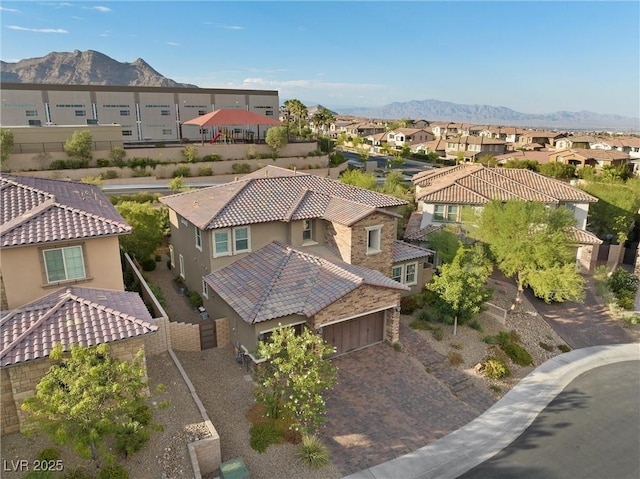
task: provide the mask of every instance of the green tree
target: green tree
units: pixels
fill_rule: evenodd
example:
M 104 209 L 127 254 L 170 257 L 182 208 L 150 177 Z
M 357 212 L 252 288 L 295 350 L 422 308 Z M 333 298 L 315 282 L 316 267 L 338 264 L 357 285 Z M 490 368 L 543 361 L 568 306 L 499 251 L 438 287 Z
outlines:
M 93 141 L 92 136 L 89 130 L 76 130 L 70 139 L 65 142 L 64 149 L 65 153 L 71 157 L 86 161 L 91 160 L 92 156 Z
M 434 250 L 442 263 L 451 263 L 455 257 L 462 244 L 456 234 L 449 230 L 443 228 L 425 235 L 430 248 Z
M 196 162 L 198 158 L 197 159 L 198 150 L 195 146 L 191 145 L 186 145 L 188 146 L 183 147 L 181 151 L 181 153 L 186 162 Z
M 570 179 L 575 177 L 576 172 L 576 168 L 574 165 L 559 163 L 553 162 L 555 163 L 548 163 L 540 164 L 538 168 L 539 173 L 543 175 L 558 179 Z
M 477 162 L 490 167 L 495 167 L 497 164 L 497 160 L 495 156 L 496 155 L 488 154 L 484 154 L 477 159 Z
M 0 161 L 5 162 L 11 154 L 13 150 L 14 144 L 14 133 L 10 130 L 4 129 L 0 129 Z
M 308 112 L 307 108 L 300 100 L 296 99 L 291 99 L 284 102 L 284 108 L 287 113 L 287 117 L 293 116 L 295 123 L 293 123 L 297 125 L 297 132 L 298 136 L 301 135 L 303 126 L 306 125 L 308 117 Z
M 320 108 L 312 117 L 312 121 L 316 128 L 324 132 L 325 128 L 329 126 L 335 122 L 335 118 L 333 114 L 329 110 L 325 108 Z
M 135 423 L 144 426 L 137 416 L 143 407 L 147 384 L 143 349 L 138 353 L 132 362 L 125 362 L 111 357 L 107 343 L 92 348 L 72 347 L 70 355 L 64 354 L 61 345 L 55 346 L 50 355 L 53 365 L 37 385 L 35 395 L 26 399 L 21 408 L 29 414 L 29 421 L 34 427 L 34 432 L 46 432 L 53 442 L 63 445 L 72 444 L 76 452 L 95 461 L 99 458 L 99 452 L 106 454 L 105 439 L 120 434 L 123 425 Z
M 182 176 L 177 176 L 170 181 L 168 185 L 168 189 L 173 193 L 177 193 L 183 191 L 185 188 L 185 184 L 184 177 Z
M 280 149 L 287 145 L 288 141 L 288 136 L 286 127 L 273 127 L 268 129 L 265 140 L 267 144 L 271 147 L 273 151 L 273 155 L 274 159 L 276 158 Z
M 347 184 L 370 190 L 377 190 L 377 182 L 376 178 L 373 174 L 364 172 L 358 169 L 346 169 L 340 176 L 340 181 Z
M 501 271 L 508 277 L 515 277 L 518 287 L 517 303 L 525 286 L 531 287 L 535 295 L 547 301 L 581 301 L 584 296 L 584 280 L 576 268 L 575 247 L 571 240 L 570 229 L 576 223 L 570 210 L 563 208 L 548 208 L 543 203 L 512 200 L 503 203 L 496 199 L 485 206 L 478 219 L 477 229 L 470 233 L 487 244 Z
M 431 163 L 437 163 L 440 158 L 440 157 L 437 153 L 433 151 L 429 151 L 427 154 L 427 161 Z
M 532 171 L 537 172 L 539 168 L 539 164 L 536 160 L 516 159 L 510 159 L 502 166 L 505 168 L 523 169 L 527 169 Z
M 370 150 L 363 147 L 358 146 L 357 149 L 358 155 L 358 159 L 360 162 L 364 163 L 369 160 L 370 156 Z
M 492 295 L 492 289 L 486 286 L 486 282 L 492 271 L 492 263 L 486 256 L 481 245 L 476 245 L 468 248 L 464 247 L 459 249 L 451 263 L 440 265 L 439 274 L 434 276 L 431 282 L 426 285 L 428 289 L 437 293 L 440 297 L 450 308 L 454 318 L 454 325 L 453 334 L 456 335 L 459 318 L 470 319 L 482 310 L 483 305 Z
M 292 419 L 295 429 L 304 432 L 314 432 L 318 426 L 324 422 L 325 404 L 323 394 L 335 384 L 337 369 L 326 356 L 333 352 L 333 348 L 326 344 L 321 337 L 305 327 L 300 335 L 296 335 L 294 327 L 283 327 L 275 330 L 267 341 L 258 343 L 258 355 L 266 360 L 257 370 L 257 387 L 255 392 L 256 400 L 266 405 L 269 413 L 276 419 L 282 415 Z
M 123 201 L 116 204 L 116 209 L 132 228 L 131 234 L 120 236 L 120 244 L 123 249 L 141 262 L 151 257 L 157 248 L 163 244 L 165 233 L 164 227 L 168 213 L 165 207 L 153 205 L 151 202 L 140 203 L 131 201 Z

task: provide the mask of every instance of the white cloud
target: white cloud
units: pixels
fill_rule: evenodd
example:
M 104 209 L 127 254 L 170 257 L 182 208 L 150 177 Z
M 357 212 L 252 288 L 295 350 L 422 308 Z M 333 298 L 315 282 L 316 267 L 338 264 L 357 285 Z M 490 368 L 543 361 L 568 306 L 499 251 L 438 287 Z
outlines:
M 99 12 L 106 13 L 111 12 L 111 10 L 109 7 L 103 6 L 96 6 L 92 7 L 86 7 L 88 8 L 99 11 Z
M 166 42 L 167 45 L 174 46 L 179 46 L 182 44 L 175 42 L 171 42 L 170 41 Z
M 20 13 L 20 10 L 15 9 L 11 8 L 7 8 L 3 7 L 0 6 L 0 11 L 3 11 L 13 13 Z
M 44 28 L 46 29 L 29 28 L 18 26 L 12 25 L 7 26 L 7 28 L 14 30 L 22 31 L 26 31 L 40 33 L 58 33 L 65 34 L 69 33 L 69 31 L 62 29 L 54 29 Z
M 231 30 L 244 30 L 244 27 L 232 25 L 224 25 L 219 28 L 221 28 Z

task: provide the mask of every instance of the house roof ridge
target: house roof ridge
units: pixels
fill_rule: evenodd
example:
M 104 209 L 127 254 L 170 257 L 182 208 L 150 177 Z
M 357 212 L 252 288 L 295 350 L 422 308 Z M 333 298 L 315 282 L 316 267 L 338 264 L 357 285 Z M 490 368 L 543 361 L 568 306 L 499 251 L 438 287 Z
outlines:
M 558 179 L 554 178 L 548 177 L 537 172 L 526 169 L 523 169 L 525 175 L 529 174 L 528 175 L 539 178 L 550 183 L 554 183 L 558 185 L 563 188 L 576 188 L 571 185 L 568 185 L 564 182 Z M 583 190 L 580 190 L 581 193 L 592 198 L 592 202 L 596 202 L 599 200 L 597 198 Z M 496 169 L 496 173 L 508 178 L 508 176 L 503 174 L 504 168 L 499 171 Z M 522 185 L 536 192 L 538 192 L 537 190 L 528 186 Z M 550 196 L 544 193 L 540 193 L 546 196 Z M 561 199 L 556 198 L 557 202 Z M 516 180 L 510 179 L 514 182 Z
M 128 313 L 123 312 L 106 305 L 96 302 L 75 293 L 71 289 L 70 294 L 70 298 L 81 304 L 112 314 L 120 318 L 139 325 L 152 331 L 158 328 L 148 327 L 150 326 L 155 326 L 145 321 L 137 318 Z M 126 290 L 118 293 L 128 293 Z
M 31 209 L 25 212 L 20 216 L 12 219 L 6 223 L 0 225 L 0 235 L 5 235 L 13 230 L 43 213 L 52 207 L 58 205 L 54 198 L 48 198 L 43 202 Z
M 537 190 L 524 184 L 525 183 L 516 182 L 514 179 L 500 173 L 496 170 L 492 170 L 487 167 L 486 171 L 501 177 L 507 180 L 511 183 L 517 183 L 517 187 L 518 186 L 539 195 L 543 196 L 552 200 L 551 202 L 556 203 L 560 201 L 559 199 Z M 510 191 L 510 190 L 499 185 L 494 184 L 480 177 L 476 177 L 477 180 L 482 182 L 516 197 L 524 201 L 528 201 L 528 199 L 517 193 Z M 494 199 L 489 197 L 488 200 L 490 201 Z M 487 196 L 481 195 L 482 196 L 486 197 Z
M 296 212 L 303 201 L 312 191 L 306 187 L 302 187 L 296 198 L 290 208 L 288 212 L 285 214 L 284 219 L 286 222 L 290 222 L 292 217 Z
M 203 229 L 209 229 L 210 226 L 217 218 L 241 192 L 245 190 L 249 184 L 253 183 L 257 179 L 253 178 L 244 179 L 237 180 L 243 182 L 242 186 L 235 191 L 225 202 L 218 210 L 213 212 L 213 214 L 205 224 Z
M 71 289 L 67 289 L 60 297 L 59 301 L 54 305 L 44 314 L 28 328 L 24 331 L 0 352 L 0 358 L 3 358 L 27 337 L 43 324 L 61 308 L 70 298 L 72 294 Z M 8 318 L 3 318 L 3 322 Z
M 477 196 L 484 199 L 487 199 L 487 197 L 481 194 L 466 186 L 459 183 L 458 181 L 470 175 L 471 173 L 467 174 L 459 177 L 460 178 L 455 178 L 452 182 L 444 184 L 434 189 L 425 192 L 421 192 L 420 196 L 416 196 L 416 201 L 425 197 L 425 196 L 434 194 L 442 191 L 453 186 L 460 188 Z

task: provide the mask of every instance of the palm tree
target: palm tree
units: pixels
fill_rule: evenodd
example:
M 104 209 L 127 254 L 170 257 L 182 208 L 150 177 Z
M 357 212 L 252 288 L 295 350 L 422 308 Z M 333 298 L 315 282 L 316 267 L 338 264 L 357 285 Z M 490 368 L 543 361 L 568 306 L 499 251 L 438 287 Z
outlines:
M 325 129 L 325 128 L 335 122 L 335 118 L 333 114 L 329 110 L 325 108 L 321 108 L 315 113 L 311 119 L 317 130 L 322 130 L 323 134 Z
M 288 118 L 290 115 L 294 117 L 297 126 L 298 136 L 302 130 L 302 124 L 307 121 L 308 116 L 308 112 L 307 108 L 300 100 L 296 99 L 292 99 L 284 102 L 284 108 Z

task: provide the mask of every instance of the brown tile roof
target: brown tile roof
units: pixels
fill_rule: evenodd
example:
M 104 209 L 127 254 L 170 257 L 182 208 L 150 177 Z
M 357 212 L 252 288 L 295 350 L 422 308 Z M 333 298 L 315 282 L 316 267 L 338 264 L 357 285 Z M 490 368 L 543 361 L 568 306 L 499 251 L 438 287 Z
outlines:
M 407 224 L 403 238 L 408 241 L 417 241 L 424 240 L 426 235 L 434 231 L 440 230 L 443 226 L 440 224 L 429 224 L 422 228 L 420 226 L 424 214 L 418 211 L 414 211 L 411 215 Z
M 404 242 L 403 241 L 395 240 L 392 247 L 393 263 L 397 263 L 435 255 L 434 251 Z
M 594 202 L 598 199 L 581 190 L 558 180 L 547 177 L 526 169 L 492 168 L 479 164 L 459 165 L 421 172 L 413 177 L 412 182 L 420 187 L 420 192 L 415 198 L 430 203 L 473 204 L 485 204 L 492 200 L 497 199 L 504 201 L 514 199 L 543 202 L 549 204 L 555 204 L 565 202 Z
M 407 286 L 402 285 L 374 270 L 336 261 L 332 261 L 300 251 L 279 242 L 273 242 L 259 250 L 246 256 L 223 268 L 208 275 L 204 279 L 214 292 L 233 308 L 245 322 L 252 324 L 295 314 L 310 317 L 363 284 L 399 290 L 408 290 Z
M 495 159 L 499 162 L 505 162 L 511 159 L 520 160 L 532 160 L 542 164 L 543 163 L 549 163 L 549 156 L 551 152 L 547 151 L 526 151 L 516 150 L 500 155 L 495 156 Z M 528 144 L 525 146 L 529 146 L 536 145 L 542 149 L 542 145 L 536 144 Z
M 570 236 L 573 243 L 583 245 L 590 245 L 601 244 L 604 242 L 592 233 L 588 231 L 580 229 L 576 227 L 570 227 Z
M 132 228 L 124 220 L 106 197 L 97 186 L 80 183 L 4 174 L 0 176 L 0 243 L 2 247 L 11 247 L 38 244 L 49 242 L 125 234 L 130 232 Z
M 604 161 L 617 160 L 626 160 L 631 158 L 627 153 L 621 151 L 615 150 L 589 149 L 577 148 L 573 148 L 569 151 L 572 151 L 581 156 L 587 159 L 606 160 Z
M 317 176 L 274 167 L 269 167 L 244 177 L 238 181 L 164 197 L 159 200 L 202 230 L 275 221 L 289 221 L 297 219 L 322 218 L 349 225 L 363 217 L 365 212 L 381 211 L 385 208 L 404 205 L 407 201 Z
M 137 337 L 151 333 L 158 329 L 138 293 L 75 287 L 59 290 L 15 310 L 2 312 L 0 321 L 2 342 L 0 356 L 0 366 L 4 367 L 47 357 L 56 344 L 61 344 L 67 351 L 72 344 L 90 346 Z

